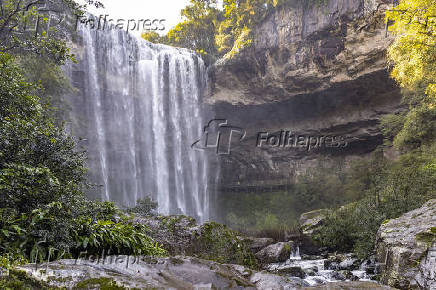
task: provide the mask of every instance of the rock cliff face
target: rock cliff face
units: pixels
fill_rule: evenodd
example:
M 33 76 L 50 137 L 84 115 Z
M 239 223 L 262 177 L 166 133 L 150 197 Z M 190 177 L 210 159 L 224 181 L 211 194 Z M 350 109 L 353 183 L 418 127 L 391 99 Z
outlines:
M 214 70 L 216 78 L 213 89 L 212 102 L 223 101 L 235 104 L 262 104 L 287 100 L 294 96 L 307 95 L 331 89 L 351 94 L 351 87 L 366 87 L 359 79 L 365 76 L 375 82 L 382 81 L 375 73 L 385 70 L 385 50 L 392 39 L 386 32 L 384 21 L 384 12 L 391 1 L 387 0 L 330 0 L 323 4 L 307 4 L 308 1 L 295 0 L 268 16 L 254 32 L 254 47 L 241 52 L 238 56 L 232 59 L 219 61 Z
M 429 201 L 420 208 L 407 213 L 396 219 L 389 221 L 381 226 L 378 232 L 377 239 L 377 257 L 378 261 L 382 266 L 381 282 L 400 289 L 436 289 L 436 198 Z
M 215 112 L 215 118 L 226 119 L 230 125 L 245 129 L 246 134 L 242 142 L 232 142 L 231 155 L 220 156 L 221 172 L 221 184 L 228 188 L 237 185 L 252 185 L 278 183 L 298 175 L 305 168 L 313 166 L 324 156 L 333 164 L 339 160 L 347 160 L 369 153 L 382 143 L 382 136 L 378 125 L 383 114 L 400 111 L 400 91 L 389 77 L 385 58 L 386 50 L 393 38 L 385 31 L 384 12 L 392 3 L 388 0 L 330 0 L 323 4 L 310 6 L 304 1 L 291 2 L 269 15 L 254 31 L 254 46 L 242 51 L 232 59 L 220 60 L 210 70 L 210 92 L 206 99 Z M 291 136 L 304 136 L 299 146 L 274 146 L 274 139 L 267 139 L 271 134 L 282 140 Z M 335 137 L 343 142 L 328 145 L 322 142 L 323 138 Z M 262 147 L 256 146 L 263 139 Z M 259 135 L 261 131 L 269 134 Z

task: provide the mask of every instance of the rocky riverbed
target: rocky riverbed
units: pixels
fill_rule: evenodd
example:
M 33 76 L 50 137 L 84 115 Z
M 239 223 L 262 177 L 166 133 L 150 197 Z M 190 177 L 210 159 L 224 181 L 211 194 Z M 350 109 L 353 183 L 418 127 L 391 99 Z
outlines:
M 58 287 L 72 289 L 120 289 L 124 288 L 155 289 L 396 289 L 435 289 L 435 268 L 433 250 L 435 245 L 436 211 L 436 200 L 430 200 L 423 207 L 405 214 L 396 219 L 385 222 L 379 229 L 377 244 L 377 254 L 362 261 L 352 254 L 329 253 L 321 249 L 317 254 L 308 253 L 301 241 L 277 242 L 270 238 L 244 237 L 222 225 L 214 223 L 196 224 L 192 218 L 182 216 L 162 217 L 137 217 L 136 222 L 148 225 L 155 240 L 162 244 L 170 252 L 170 257 L 124 256 L 84 256 L 80 259 L 72 260 L 65 259 L 47 263 L 24 265 L 12 271 L 24 271 L 26 276 L 46 287 Z M 304 225 L 313 224 L 307 215 L 303 215 Z M 322 219 L 310 215 L 318 223 L 322 223 Z M 377 279 L 390 286 L 378 284 Z M 387 258 L 382 262 L 381 257 Z
M 144 257 L 140 259 L 124 256 L 109 256 L 103 261 L 84 259 L 79 261 L 75 260 L 62 260 L 40 265 L 30 264 L 19 268 L 27 273 L 27 275 L 51 287 L 64 287 L 70 289 L 108 289 L 107 286 L 111 289 L 133 288 L 140 289 L 277 289 L 394 289 L 369 281 L 346 281 L 336 285 L 329 283 L 313 287 L 305 280 L 287 275 L 274 274 L 267 271 L 256 271 L 240 265 L 230 264 L 222 264 L 198 258 L 177 256 L 166 258 L 149 258 Z

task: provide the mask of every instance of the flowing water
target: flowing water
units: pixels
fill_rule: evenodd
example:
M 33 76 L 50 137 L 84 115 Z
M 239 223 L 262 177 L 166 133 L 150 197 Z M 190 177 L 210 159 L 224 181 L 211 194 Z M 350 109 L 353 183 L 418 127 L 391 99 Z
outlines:
M 184 214 L 194 216 L 201 222 L 209 218 L 208 161 L 204 152 L 193 150 L 190 145 L 201 136 L 204 121 L 202 117 L 201 98 L 206 85 L 205 67 L 201 59 L 187 50 L 152 44 L 118 30 L 93 30 L 82 28 L 73 41 L 78 64 L 70 65 L 67 70 L 77 91 L 69 97 L 72 109 L 72 122 L 71 129 L 75 135 L 86 138 L 81 142 L 88 151 L 88 163 L 90 180 L 100 186 L 90 193 L 92 197 L 113 201 L 122 206 L 130 207 L 135 205 L 138 199 L 149 197 L 158 202 L 158 211 L 163 214 Z
M 363 263 L 359 268 L 359 270 L 353 270 L 348 273 L 349 277 L 343 276 L 341 279 L 341 271 L 335 267 L 326 267 L 325 263 L 327 259 L 302 259 L 298 245 L 291 253 L 290 257 L 284 263 L 274 263 L 266 265 L 265 269 L 274 273 L 277 272 L 282 273 L 290 278 L 297 279 L 302 279 L 303 283 L 308 286 L 312 286 L 322 284 L 329 282 L 336 282 L 342 280 L 349 280 L 351 276 L 353 280 L 368 281 L 375 275 L 368 275 Z M 302 269 L 297 271 L 294 269 Z M 301 273 L 305 273 L 302 277 Z M 299 277 L 294 275 L 299 275 Z

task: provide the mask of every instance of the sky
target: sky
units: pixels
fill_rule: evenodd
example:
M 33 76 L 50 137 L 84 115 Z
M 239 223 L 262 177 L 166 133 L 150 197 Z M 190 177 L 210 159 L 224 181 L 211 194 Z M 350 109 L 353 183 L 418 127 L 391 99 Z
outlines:
M 164 25 L 166 30 L 160 31 L 156 31 L 162 34 L 167 33 L 172 28 L 181 21 L 180 11 L 189 3 L 189 0 L 99 0 L 104 4 L 105 8 L 96 9 L 90 5 L 88 10 L 96 16 L 108 14 L 110 18 L 115 19 L 127 19 L 125 20 L 133 19 L 137 20 L 142 19 L 165 19 Z M 81 0 L 77 0 L 80 4 Z

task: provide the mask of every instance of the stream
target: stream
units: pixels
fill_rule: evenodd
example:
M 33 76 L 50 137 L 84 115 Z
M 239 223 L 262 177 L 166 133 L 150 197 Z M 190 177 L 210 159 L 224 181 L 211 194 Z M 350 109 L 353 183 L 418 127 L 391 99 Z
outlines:
M 285 262 L 268 264 L 263 268 L 266 270 L 275 273 L 279 273 L 295 280 L 301 279 L 305 282 L 306 286 L 312 286 L 330 282 L 347 281 L 369 281 L 375 278 L 374 265 L 369 261 L 365 261 L 359 265 L 358 260 L 352 257 L 352 254 L 345 254 L 345 259 L 340 263 L 332 261 L 332 257 L 319 259 L 306 259 L 301 257 L 299 247 L 297 247 L 291 254 L 289 258 Z

